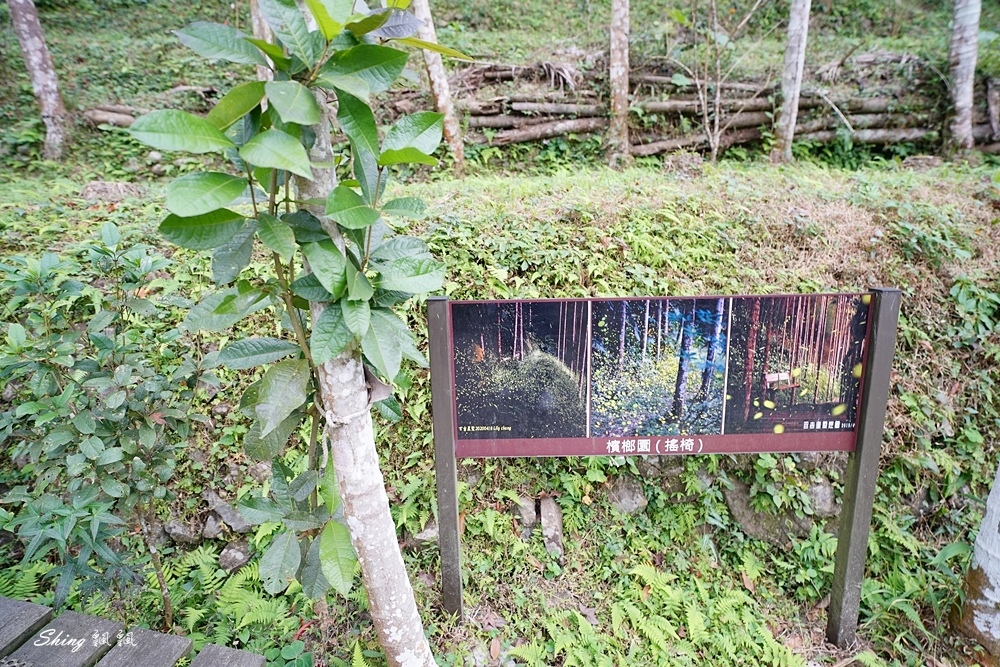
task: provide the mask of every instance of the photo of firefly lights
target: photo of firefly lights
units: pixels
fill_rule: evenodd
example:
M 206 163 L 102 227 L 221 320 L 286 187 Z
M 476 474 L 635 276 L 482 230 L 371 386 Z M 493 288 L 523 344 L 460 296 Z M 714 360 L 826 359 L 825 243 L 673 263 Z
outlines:
M 853 430 L 855 426 L 870 299 L 869 295 L 823 295 L 815 296 L 749 297 L 733 299 L 730 333 L 729 367 L 726 402 L 725 433 L 775 433 Z
M 459 439 L 583 438 L 587 435 L 586 411 L 589 313 L 587 301 L 563 301 L 559 302 L 517 302 L 452 304 L 456 407 Z
M 663 435 L 687 433 L 716 434 L 721 433 L 724 389 L 727 310 L 728 298 L 697 299 L 691 298 L 603 301 L 593 302 L 591 418 L 591 436 Z
M 853 430 L 855 422 L 869 306 L 867 295 L 812 295 L 771 297 L 626 299 L 585 301 L 524 301 L 452 304 L 456 412 L 459 440 L 556 438 L 563 439 L 645 435 L 771 433 Z

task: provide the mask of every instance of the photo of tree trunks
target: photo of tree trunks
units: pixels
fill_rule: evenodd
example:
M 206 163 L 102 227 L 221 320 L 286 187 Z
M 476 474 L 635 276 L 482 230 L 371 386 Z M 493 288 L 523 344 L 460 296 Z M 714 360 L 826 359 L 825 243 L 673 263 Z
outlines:
M 680 298 L 602 301 L 593 303 L 592 368 L 590 415 L 592 437 L 697 433 L 719 434 L 722 426 L 728 298 Z
M 457 422 L 459 439 L 575 438 L 587 436 L 586 400 L 589 357 L 589 302 L 582 301 L 518 301 L 502 303 L 454 304 L 452 308 Z
M 870 298 L 866 295 L 805 295 L 773 297 L 748 297 L 733 299 L 724 433 L 775 433 L 850 430 L 855 426 Z

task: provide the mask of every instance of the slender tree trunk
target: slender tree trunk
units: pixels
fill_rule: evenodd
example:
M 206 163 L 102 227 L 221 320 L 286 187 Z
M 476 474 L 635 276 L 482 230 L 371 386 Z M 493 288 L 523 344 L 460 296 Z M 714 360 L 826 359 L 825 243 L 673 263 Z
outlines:
M 465 162 L 463 142 L 460 123 L 452 102 L 449 83 L 441 54 L 424 49 L 423 56 L 429 79 L 436 109 L 444 115 L 444 136 L 454 161 L 454 169 L 456 176 L 461 177 L 464 172 Z M 413 0 L 411 7 L 416 18 L 421 21 L 417 34 L 420 39 L 429 42 L 437 43 L 436 33 L 428 0 Z
M 628 132 L 629 58 L 629 0 L 612 0 L 610 31 L 610 56 L 609 79 L 611 91 L 608 162 L 612 167 L 626 166 L 631 160 Z
M 622 301 L 622 317 L 619 341 L 619 370 L 622 370 L 624 366 L 626 344 L 625 346 L 626 338 L 627 312 L 627 301 Z
M 350 345 L 343 353 L 318 367 L 319 393 L 324 412 L 327 436 L 351 539 L 361 565 L 363 582 L 368 595 L 371 618 L 390 667 L 433 667 L 435 663 L 425 636 L 412 589 L 399 547 L 377 454 L 371 417 L 366 409 L 369 405 L 369 394 L 359 350 Z M 333 169 L 315 166 L 333 162 L 328 115 L 314 128 L 316 140 L 310 152 L 314 177 L 313 181 L 297 179 L 299 200 L 323 200 L 337 183 Z M 323 225 L 341 247 L 344 242 L 334 224 Z M 307 210 L 324 221 L 325 213 L 323 206 L 305 206 Z M 323 304 L 315 303 L 311 305 L 313 321 L 318 320 Z M 325 100 L 319 95 L 320 108 L 326 109 Z
M 952 80 L 952 97 L 954 109 L 954 117 L 950 127 L 952 147 L 957 150 L 972 149 L 974 142 L 972 130 L 973 94 L 978 47 L 978 37 L 981 8 L 981 0 L 955 0 L 953 27 L 950 43 L 949 57 Z
M 1000 469 L 999 467 L 986 503 L 986 511 L 975 544 L 972 560 L 966 575 L 964 584 L 965 600 L 960 611 L 953 620 L 956 627 L 964 634 L 978 642 L 992 655 L 1000 655 L 1000 586 L 1000 501 Z
M 804 67 L 811 0 L 791 0 L 788 34 L 782 77 L 782 104 L 775 127 L 775 144 L 771 152 L 771 162 L 792 162 L 792 143 L 793 139 Z
M 692 299 L 692 309 L 690 319 L 682 316 L 681 326 L 682 332 L 678 369 L 672 406 L 672 414 L 680 426 L 683 420 L 687 395 L 687 384 L 691 363 L 692 347 L 695 324 L 694 302 Z
M 650 304 L 647 299 L 645 306 L 643 330 L 642 349 L 641 353 L 642 365 L 645 366 L 649 336 L 648 332 L 650 309 Z
M 754 377 L 754 359 L 756 351 L 756 346 L 759 329 L 761 302 L 761 298 L 755 298 L 752 305 L 751 316 L 746 352 L 745 377 L 745 388 L 743 412 L 743 419 L 744 423 L 748 421 L 750 415 L 751 401 L 753 389 Z
M 251 17 L 251 27 L 254 38 L 269 42 L 274 42 L 273 35 L 260 10 L 258 0 L 249 0 L 249 4 Z M 268 67 L 264 65 L 256 65 L 255 68 L 258 80 L 263 81 L 269 81 L 273 79 L 273 71 Z M 309 17 L 312 15 L 308 12 L 304 12 L 305 16 Z
M 58 86 L 58 81 L 51 56 L 46 44 L 42 27 L 33 0 L 8 0 L 8 5 L 13 25 L 32 84 L 36 100 L 39 105 L 46 132 L 43 149 L 43 158 L 57 161 L 62 157 L 66 131 L 65 127 L 67 114 Z
M 720 351 L 720 339 L 722 330 L 725 300 L 719 297 L 716 304 L 716 309 L 714 315 L 712 337 L 709 343 L 706 359 L 706 365 L 702 375 L 702 380 L 699 394 L 703 397 L 707 397 L 710 386 L 714 375 L 716 359 Z

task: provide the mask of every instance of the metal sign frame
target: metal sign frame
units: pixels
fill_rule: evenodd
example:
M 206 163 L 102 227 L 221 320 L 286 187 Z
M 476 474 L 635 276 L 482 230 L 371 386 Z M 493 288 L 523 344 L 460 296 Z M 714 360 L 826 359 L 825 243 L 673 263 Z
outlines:
M 779 436 L 767 434 L 719 435 L 712 451 L 733 453 L 850 450 L 841 512 L 838 545 L 828 614 L 827 639 L 841 648 L 851 645 L 856 637 L 861 589 L 890 381 L 901 295 L 897 288 L 872 288 L 866 293 L 871 296 L 856 424 L 852 433 L 790 433 Z M 461 561 L 457 482 L 456 391 L 453 364 L 452 305 L 444 296 L 428 299 L 428 316 L 433 420 L 443 607 L 461 620 L 463 616 Z M 557 453 L 545 455 L 599 455 L 605 452 Z M 686 451 L 671 449 L 671 453 L 698 454 L 694 447 Z M 478 456 L 497 456 L 493 449 L 474 454 Z M 845 436 L 853 436 L 853 450 L 843 442 Z M 531 455 L 518 452 L 517 456 Z

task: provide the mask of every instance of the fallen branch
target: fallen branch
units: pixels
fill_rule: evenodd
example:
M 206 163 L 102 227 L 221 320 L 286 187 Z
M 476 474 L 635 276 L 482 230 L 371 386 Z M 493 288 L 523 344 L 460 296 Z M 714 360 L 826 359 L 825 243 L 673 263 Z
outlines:
M 574 133 L 591 133 L 605 129 L 608 124 L 607 118 L 581 118 L 547 123 L 516 129 L 501 132 L 496 135 L 490 143 L 494 145 L 503 145 L 533 141 Z
M 523 113 L 536 113 L 562 115 L 589 116 L 602 116 L 607 115 L 608 111 L 605 106 L 594 104 L 567 104 L 547 103 L 525 102 L 514 102 L 510 105 L 512 110 Z
M 82 113 L 85 119 L 96 125 L 110 125 L 125 128 L 129 127 L 134 123 L 135 119 L 131 114 L 119 113 L 97 109 L 89 109 Z
M 479 116 L 470 116 L 468 120 L 468 128 L 511 128 L 535 125 L 553 121 L 548 117 L 537 117 L 506 115 Z
M 926 139 L 933 135 L 937 131 L 927 128 L 882 128 L 876 129 L 857 130 L 849 135 L 852 141 L 860 143 L 883 144 L 921 140 Z M 801 134 L 794 137 L 798 141 L 810 141 L 822 143 L 830 142 L 839 138 L 838 132 L 833 130 Z

